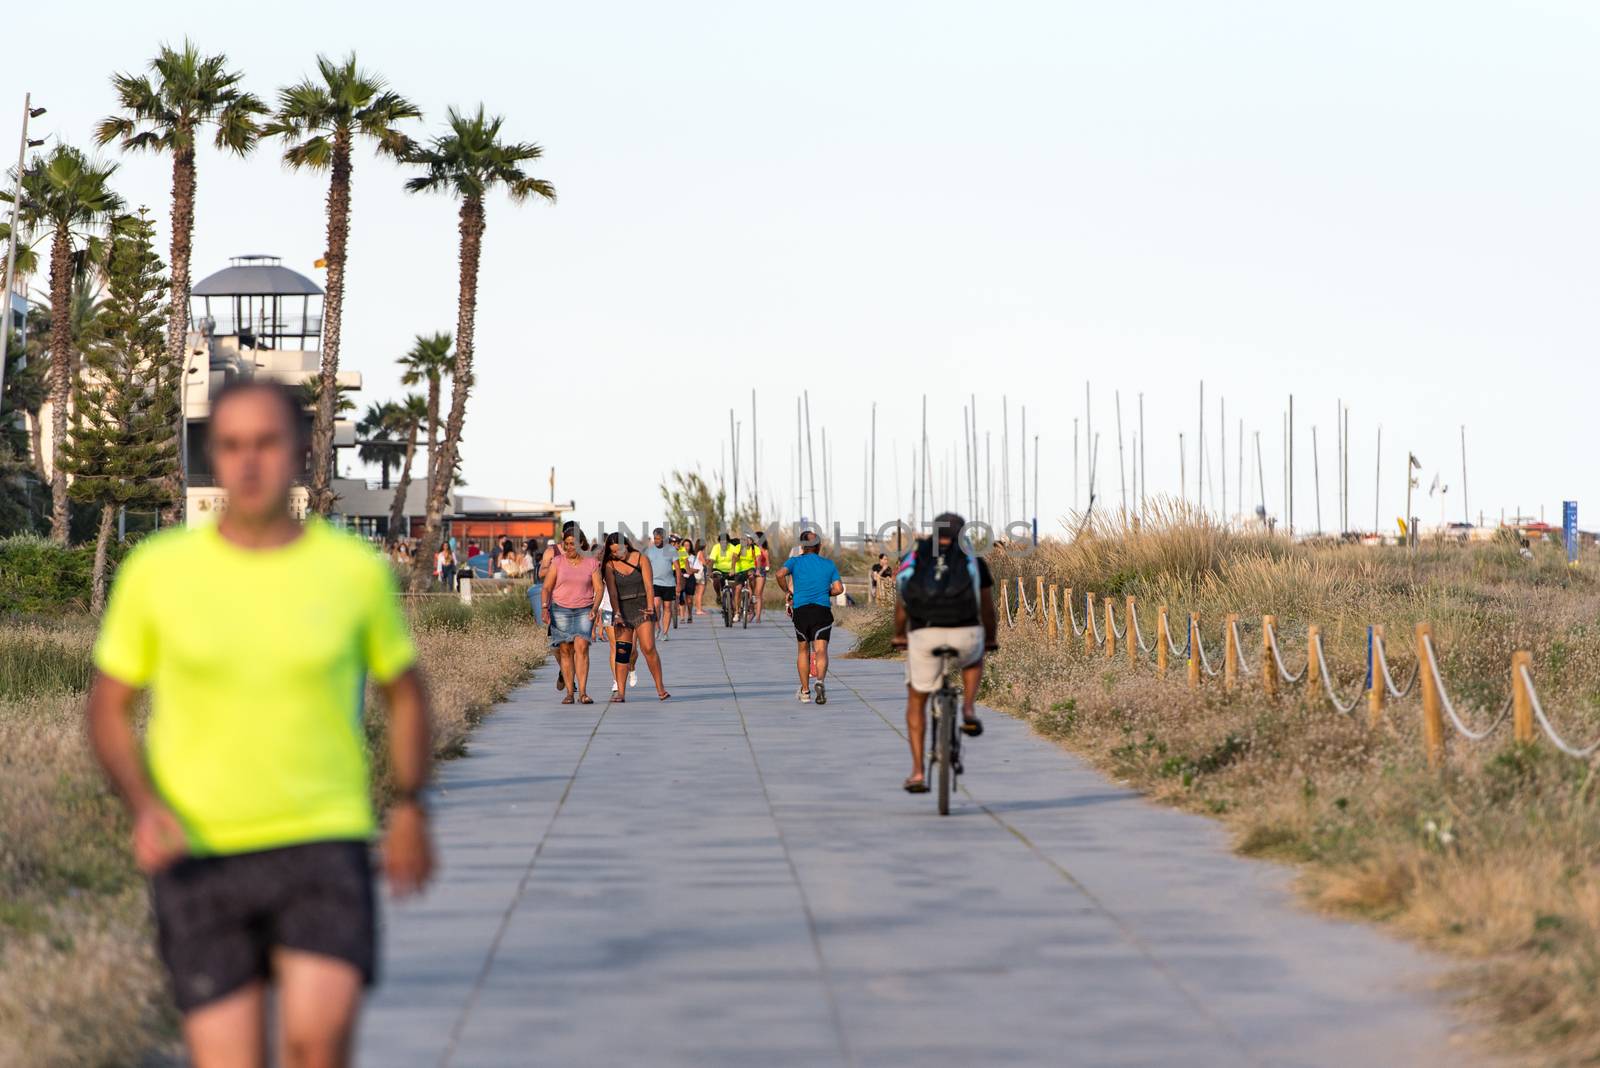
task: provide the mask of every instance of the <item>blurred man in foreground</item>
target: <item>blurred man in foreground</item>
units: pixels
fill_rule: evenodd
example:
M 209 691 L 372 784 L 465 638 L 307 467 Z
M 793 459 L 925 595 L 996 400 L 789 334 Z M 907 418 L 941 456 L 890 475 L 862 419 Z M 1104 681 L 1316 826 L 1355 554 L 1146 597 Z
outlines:
M 150 877 L 160 955 L 170 976 L 191 1061 L 199 1068 L 264 1064 L 268 986 L 275 987 L 281 1061 L 293 1067 L 347 1065 L 362 992 L 375 978 L 375 923 L 369 843 L 375 832 L 362 715 L 364 681 L 370 676 L 386 698 L 393 792 L 382 862 L 395 894 L 419 891 L 431 876 L 432 858 L 422 798 L 431 748 L 428 703 L 390 569 L 373 550 L 315 517 L 302 524 L 290 512 L 290 491 L 307 455 L 300 406 L 292 392 L 272 383 L 245 380 L 223 387 L 213 400 L 209 450 L 216 481 L 228 493 L 227 510 L 217 524 L 174 529 L 151 538 L 132 553 L 118 573 L 94 652 L 95 676 L 86 708 L 90 738 L 101 767 L 131 812 L 134 859 Z M 148 688 L 152 706 L 143 746 L 134 725 L 135 698 Z

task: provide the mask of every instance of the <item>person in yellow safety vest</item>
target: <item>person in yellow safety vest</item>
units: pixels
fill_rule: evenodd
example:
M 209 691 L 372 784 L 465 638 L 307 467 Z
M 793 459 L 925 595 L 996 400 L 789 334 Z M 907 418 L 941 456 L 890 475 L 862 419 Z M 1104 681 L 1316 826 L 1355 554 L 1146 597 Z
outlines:
M 733 569 L 731 578 L 736 582 L 749 583 L 753 593 L 760 556 L 760 549 L 755 543 L 753 535 L 747 531 L 743 536 L 741 544 L 729 547 L 733 550 Z M 734 622 L 739 622 L 742 618 L 742 609 L 736 600 L 736 608 L 733 618 Z M 758 616 L 752 609 L 752 621 Z
M 717 540 L 706 553 L 710 568 L 711 583 L 714 596 L 720 603 L 725 582 L 732 575 L 737 556 L 737 545 L 733 544 L 727 532 L 719 534 Z

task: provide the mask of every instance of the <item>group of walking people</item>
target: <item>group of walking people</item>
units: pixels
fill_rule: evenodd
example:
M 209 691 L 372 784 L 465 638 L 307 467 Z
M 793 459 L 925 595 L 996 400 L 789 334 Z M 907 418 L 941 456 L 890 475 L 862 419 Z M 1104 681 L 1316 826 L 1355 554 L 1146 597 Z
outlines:
M 568 522 L 538 570 L 543 577 L 541 614 L 558 658 L 557 688 L 565 692 L 561 703 L 593 704 L 587 689 L 590 666 L 590 645 L 602 640 L 611 646 L 611 701 L 626 702 L 628 688 L 637 681 L 637 660 L 642 656 L 654 682 L 658 700 L 665 701 L 671 696 L 665 685 L 657 641 L 678 617 L 678 601 L 686 585 L 680 539 L 669 539 L 661 527 L 653 531 L 650 544 L 642 551 L 620 532 L 609 533 L 594 552 L 585 533 L 574 523 Z M 692 568 L 687 583 L 694 582 Z

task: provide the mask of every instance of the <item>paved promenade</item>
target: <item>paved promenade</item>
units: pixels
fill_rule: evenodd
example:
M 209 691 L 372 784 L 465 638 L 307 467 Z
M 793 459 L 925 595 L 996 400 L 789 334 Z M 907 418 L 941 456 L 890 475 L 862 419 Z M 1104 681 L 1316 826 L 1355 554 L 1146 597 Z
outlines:
M 745 631 L 699 621 L 662 645 L 673 701 L 658 704 L 645 674 L 627 704 L 606 705 L 602 661 L 596 657 L 592 706 L 560 706 L 550 666 L 494 713 L 472 737 L 468 756 L 443 766 L 436 810 L 443 874 L 427 899 L 386 910 L 384 980 L 362 1025 L 362 1063 L 369 1066 L 1178 1065 L 1415 1065 L 1467 1063 L 1447 1010 L 1429 988 L 1438 964 L 1372 930 L 1315 916 L 1294 907 L 1283 869 L 1230 856 L 1224 833 L 1207 820 L 1149 805 L 1005 715 L 986 712 L 987 734 L 966 747 L 969 776 L 949 818 L 938 818 L 931 795 L 906 795 L 900 663 L 836 659 L 826 707 L 796 704 L 792 631 L 775 622 Z

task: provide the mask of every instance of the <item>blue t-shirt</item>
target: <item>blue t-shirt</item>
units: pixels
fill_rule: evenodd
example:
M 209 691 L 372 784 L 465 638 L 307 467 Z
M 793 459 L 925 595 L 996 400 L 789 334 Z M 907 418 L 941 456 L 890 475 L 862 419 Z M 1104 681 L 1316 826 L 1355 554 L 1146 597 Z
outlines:
M 653 585 L 660 587 L 672 587 L 676 585 L 674 566 L 677 561 L 678 555 L 677 548 L 665 543 L 659 547 L 655 546 L 652 541 L 646 545 L 643 551 L 651 566 Z
M 836 562 L 817 553 L 803 553 L 785 561 L 784 566 L 792 576 L 793 606 L 814 605 L 826 606 L 830 604 L 829 591 L 831 584 L 842 581 Z

